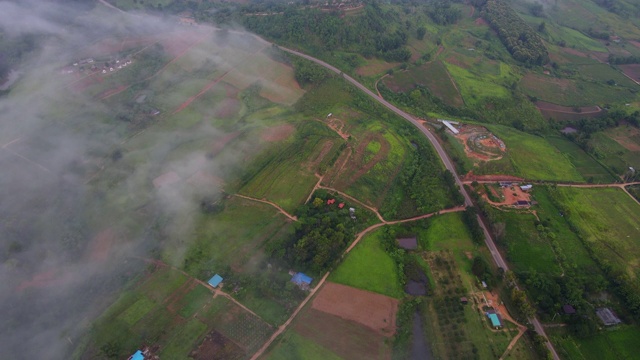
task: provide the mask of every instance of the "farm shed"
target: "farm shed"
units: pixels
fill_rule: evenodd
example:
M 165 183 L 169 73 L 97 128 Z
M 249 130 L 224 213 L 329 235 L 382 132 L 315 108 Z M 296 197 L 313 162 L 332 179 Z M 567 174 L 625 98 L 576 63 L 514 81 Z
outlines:
M 514 203 L 514 206 L 519 207 L 525 207 L 530 206 L 530 202 L 525 200 L 519 200 Z
M 532 189 L 533 185 L 529 184 L 528 185 L 524 185 L 520 186 L 521 190 L 523 191 L 527 191 Z
M 563 309 L 564 314 L 569 314 L 567 315 L 575 314 L 576 312 L 575 308 L 573 306 L 566 304 L 567 305 L 563 305 L 562 309 Z
M 417 239 L 414 235 L 414 237 L 402 238 L 397 239 L 399 246 L 404 249 L 408 249 L 410 250 L 417 249 Z
M 457 124 L 457 122 L 455 122 L 439 119 L 439 121 L 443 123 L 452 133 L 456 135 L 459 134 L 459 130 L 455 128 L 452 124 L 454 123 Z
M 468 304 L 468 299 L 465 297 L 461 297 L 460 300 L 461 303 L 465 305 Z
M 216 274 L 208 281 L 209 285 L 210 285 L 215 288 L 223 281 L 223 279 L 220 275 Z
M 299 272 L 292 276 L 291 281 L 303 289 L 308 289 L 310 284 L 311 283 L 313 279 L 304 273 Z
M 596 309 L 596 314 L 601 320 L 605 326 L 609 326 L 616 325 L 622 323 L 622 322 L 615 314 L 611 309 L 607 308 L 598 308 L 600 309 Z
M 137 350 L 134 354 L 129 357 L 128 360 L 144 360 L 144 356 L 141 350 Z

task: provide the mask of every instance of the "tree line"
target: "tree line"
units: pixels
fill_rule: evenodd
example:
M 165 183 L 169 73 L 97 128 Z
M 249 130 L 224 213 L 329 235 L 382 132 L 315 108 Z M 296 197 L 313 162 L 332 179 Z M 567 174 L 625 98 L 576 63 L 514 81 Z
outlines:
M 500 39 L 511 54 L 515 60 L 531 65 L 543 65 L 549 61 L 548 51 L 544 45 L 540 36 L 521 18 L 516 13 L 509 5 L 502 0 L 487 0 L 482 12 L 483 16 L 497 33 Z

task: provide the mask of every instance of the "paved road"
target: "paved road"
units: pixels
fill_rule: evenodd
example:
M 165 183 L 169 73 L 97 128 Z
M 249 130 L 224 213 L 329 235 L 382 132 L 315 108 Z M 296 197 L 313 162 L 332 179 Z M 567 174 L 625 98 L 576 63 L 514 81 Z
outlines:
M 297 51 L 282 47 L 278 47 L 282 50 L 318 64 L 340 75 L 346 80 L 377 101 L 418 128 L 429 140 L 442 160 L 447 170 L 451 172 L 460 191 L 464 198 L 464 204 L 467 206 L 472 206 L 472 201 L 461 180 L 451 160 L 440 144 L 432 133 L 412 116 L 396 107 L 383 98 L 378 96 L 363 85 L 348 75 L 344 73 L 335 67 L 323 61 Z M 495 263 L 500 267 L 507 271 L 508 267 L 497 248 L 487 228 L 478 215 L 477 219 L 485 235 L 485 242 L 490 251 Z M 547 338 L 545 331 L 541 324 L 537 318 L 533 318 L 529 320 L 533 325 L 537 333 Z M 553 346 L 548 340 L 547 347 L 555 360 L 560 359 Z

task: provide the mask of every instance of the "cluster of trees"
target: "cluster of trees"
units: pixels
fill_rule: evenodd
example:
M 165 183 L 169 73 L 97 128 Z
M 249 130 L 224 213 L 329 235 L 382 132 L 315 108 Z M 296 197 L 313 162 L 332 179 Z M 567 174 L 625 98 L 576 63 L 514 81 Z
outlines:
M 604 8 L 608 11 L 619 15 L 624 18 L 636 16 L 636 17 L 640 15 L 640 4 L 636 2 L 623 2 L 619 0 L 594 0 L 595 3 Z
M 438 0 L 427 9 L 427 13 L 432 20 L 437 24 L 442 25 L 448 25 L 456 23 L 461 17 L 461 10 L 458 8 L 453 6 L 449 0 Z
M 547 63 L 549 60 L 548 52 L 540 37 L 524 20 L 520 18 L 512 8 L 502 0 L 488 0 L 483 10 L 483 16 L 491 25 L 494 30 L 498 33 L 499 37 L 507 49 L 515 59 L 529 65 L 541 65 Z
M 342 253 L 348 244 L 353 240 L 355 232 L 355 223 L 351 218 L 347 207 L 340 209 L 335 206 L 327 206 L 328 193 L 318 193 L 313 201 L 302 206 L 297 212 L 298 220 L 295 232 L 291 237 L 275 240 L 267 244 L 266 251 L 277 260 L 281 260 L 293 267 L 316 274 L 324 273 Z
M 343 20 L 338 13 L 321 11 L 317 9 L 296 8 L 288 7 L 284 11 L 265 16 L 244 16 L 242 20 L 244 25 L 250 30 L 278 41 L 304 47 L 308 50 L 317 53 L 341 50 L 359 53 L 366 57 L 377 56 L 389 61 L 396 61 L 400 62 L 408 60 L 412 54 L 405 47 L 408 37 L 404 29 L 389 31 L 393 24 L 400 21 L 399 14 L 392 9 L 383 9 L 375 3 L 366 6 L 363 14 Z
M 640 56 L 636 56 L 632 55 L 628 56 L 617 56 L 613 54 L 610 54 L 608 58 L 608 62 L 611 64 L 617 65 L 630 64 L 640 64 Z

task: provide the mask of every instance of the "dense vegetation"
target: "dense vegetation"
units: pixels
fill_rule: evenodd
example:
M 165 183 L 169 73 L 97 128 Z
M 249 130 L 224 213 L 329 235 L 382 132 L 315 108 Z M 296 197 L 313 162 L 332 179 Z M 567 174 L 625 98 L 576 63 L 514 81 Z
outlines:
M 502 0 L 488 0 L 485 5 L 483 15 L 497 33 L 505 46 L 515 59 L 529 65 L 541 65 L 547 63 L 549 60 L 548 52 L 540 37 L 525 21 L 521 19 L 511 7 Z
M 408 34 L 402 29 L 395 29 L 394 22 L 399 22 L 399 15 L 395 10 L 383 9 L 375 3 L 366 6 L 363 15 L 347 19 L 340 19 L 339 14 L 323 12 L 317 9 L 305 9 L 287 8 L 283 13 L 276 13 L 269 16 L 245 16 L 242 21 L 248 29 L 282 43 L 299 46 L 318 53 L 343 50 L 362 54 L 366 57 L 377 56 L 389 61 L 407 61 L 412 54 L 404 47 L 408 39 Z

